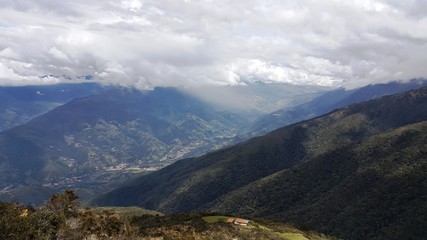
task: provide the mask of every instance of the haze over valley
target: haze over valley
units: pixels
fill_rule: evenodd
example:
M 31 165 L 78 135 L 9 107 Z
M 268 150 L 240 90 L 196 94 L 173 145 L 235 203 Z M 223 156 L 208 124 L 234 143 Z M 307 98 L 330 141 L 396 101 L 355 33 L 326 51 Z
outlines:
M 344 239 L 424 239 L 427 234 L 427 67 L 427 2 L 422 0 L 304 1 L 256 1 L 200 0 L 40 1 L 0 1 L 0 179 L 0 239 L 254 239 L 321 240 Z

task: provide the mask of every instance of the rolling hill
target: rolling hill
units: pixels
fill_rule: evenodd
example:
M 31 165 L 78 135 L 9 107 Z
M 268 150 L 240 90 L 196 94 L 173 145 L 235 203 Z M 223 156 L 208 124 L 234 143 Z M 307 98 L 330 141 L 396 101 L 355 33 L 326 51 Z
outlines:
M 138 205 L 146 208 L 170 212 L 202 211 L 209 210 L 268 217 L 288 221 L 307 228 L 314 229 L 347 239 L 398 239 L 406 234 L 411 239 L 424 235 L 427 228 L 418 229 L 419 224 L 425 224 L 425 216 L 419 214 L 418 210 L 426 209 L 425 193 L 426 153 L 427 87 L 401 94 L 383 97 L 375 100 L 349 106 L 311 120 L 305 121 L 279 129 L 265 136 L 256 138 L 229 148 L 213 152 L 200 157 L 181 160 L 156 172 L 141 177 L 95 199 L 93 203 L 104 205 Z

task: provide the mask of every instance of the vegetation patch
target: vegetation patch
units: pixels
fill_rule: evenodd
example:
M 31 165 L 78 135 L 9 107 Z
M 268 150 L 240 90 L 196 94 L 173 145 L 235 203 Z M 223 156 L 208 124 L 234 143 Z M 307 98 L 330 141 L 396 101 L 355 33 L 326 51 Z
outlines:
M 106 211 L 114 212 L 116 214 L 122 217 L 135 217 L 145 215 L 149 215 L 160 216 L 165 215 L 161 213 L 156 211 L 153 211 L 138 207 L 116 207 L 112 206 L 110 207 L 91 207 L 90 210 L 96 214 L 101 214 Z
M 279 233 L 279 237 L 280 236 L 286 239 L 291 240 L 310 240 L 303 235 L 304 234 L 296 233 Z
M 163 214 L 158 212 L 150 211 L 137 207 L 111 207 L 79 208 L 78 196 L 71 190 L 67 190 L 63 193 L 52 195 L 45 205 L 38 208 L 27 207 L 14 203 L 0 203 L 0 239 L 5 240 L 48 239 L 98 239 L 135 240 L 172 239 L 177 240 L 196 239 L 201 240 L 224 239 L 234 239 L 297 240 L 305 240 L 304 235 L 316 240 L 326 240 L 330 238 L 314 238 L 298 230 L 279 223 L 268 222 L 260 219 L 262 224 L 250 220 L 248 227 L 240 226 L 241 221 L 247 221 L 246 219 L 219 215 L 208 216 L 198 213 Z
M 208 223 L 225 222 L 228 220 L 226 219 L 232 218 L 234 217 L 226 216 L 206 216 L 201 218 L 203 219 L 203 220 Z
M 293 227 L 287 225 L 274 223 L 267 221 L 262 221 L 262 223 L 257 222 L 253 220 L 250 220 L 247 229 L 252 229 L 253 231 L 257 231 L 265 234 L 271 236 L 275 236 L 280 239 L 293 240 L 308 240 L 310 239 L 323 240 L 332 239 L 315 233 L 305 233 Z M 238 218 L 230 216 L 214 215 L 212 216 L 205 216 L 201 218 L 206 222 L 210 224 L 217 223 L 233 223 L 235 222 L 230 220 L 241 219 L 243 218 Z M 234 223 L 229 225 L 235 225 Z M 309 235 L 309 238 L 305 237 Z

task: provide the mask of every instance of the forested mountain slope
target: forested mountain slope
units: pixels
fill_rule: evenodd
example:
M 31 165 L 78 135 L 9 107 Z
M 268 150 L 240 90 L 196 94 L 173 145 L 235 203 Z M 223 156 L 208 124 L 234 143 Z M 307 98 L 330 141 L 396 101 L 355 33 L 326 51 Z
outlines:
M 198 158 L 189 159 L 180 161 L 159 171 L 140 178 L 128 186 L 111 193 L 102 200 L 109 204 L 136 204 L 155 209 L 160 209 L 170 211 L 184 211 L 200 208 L 219 197 L 247 184 L 253 181 L 342 147 L 362 141 L 369 137 L 391 129 L 422 121 L 427 119 L 427 87 L 402 94 L 384 97 L 379 99 L 347 107 L 317 118 L 282 128 L 265 136 L 256 138 L 230 148 L 210 153 Z
M 427 200 L 427 120 L 419 123 L 404 126 L 381 134 L 375 135 L 359 143 L 350 145 L 330 151 L 292 168 L 281 171 L 250 184 L 227 195 L 223 198 L 217 200 L 208 210 L 220 212 L 231 212 L 235 214 L 250 216 L 260 216 L 295 224 L 308 229 L 313 229 L 345 239 L 420 239 L 427 234 Z
M 198 158 L 182 160 L 156 172 L 149 174 L 95 199 L 93 203 L 104 205 L 136 205 L 168 212 L 199 211 L 208 210 L 255 216 L 263 216 L 292 222 L 298 225 L 347 239 L 398 239 L 407 236 L 412 240 L 425 234 L 425 215 L 421 214 L 426 210 L 426 153 L 427 87 L 401 94 L 389 96 L 340 109 L 323 116 L 279 129 L 265 136 L 256 138 L 230 148 L 210 153 Z

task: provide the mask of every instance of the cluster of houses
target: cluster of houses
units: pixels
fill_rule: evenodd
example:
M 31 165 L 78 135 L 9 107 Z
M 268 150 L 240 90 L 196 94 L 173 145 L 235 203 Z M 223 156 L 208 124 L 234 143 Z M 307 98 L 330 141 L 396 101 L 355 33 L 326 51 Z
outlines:
M 239 218 L 228 218 L 226 222 L 229 223 L 233 223 L 237 225 L 246 226 L 248 225 L 249 221 L 250 220 Z

